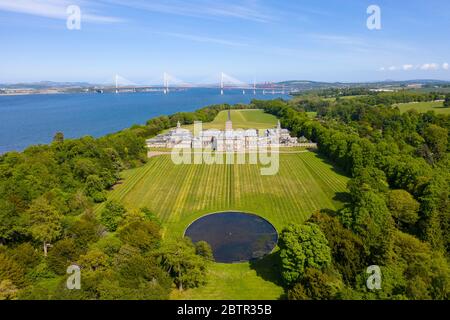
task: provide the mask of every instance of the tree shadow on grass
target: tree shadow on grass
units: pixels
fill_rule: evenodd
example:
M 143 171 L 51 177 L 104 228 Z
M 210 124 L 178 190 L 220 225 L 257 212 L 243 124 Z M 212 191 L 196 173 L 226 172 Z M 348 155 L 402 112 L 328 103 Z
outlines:
M 318 212 L 321 214 L 325 214 L 331 216 L 335 216 L 337 215 L 336 211 L 331 209 L 325 208 L 323 209 L 322 209 Z
M 279 251 L 278 251 L 264 257 L 260 259 L 250 260 L 250 268 L 256 271 L 257 275 L 263 279 L 284 288 L 284 285 L 281 276 L 281 260 L 279 255 Z M 285 291 L 279 298 L 279 300 L 283 300 L 287 299 Z
M 348 192 L 336 192 L 334 198 L 333 196 L 333 200 L 338 201 L 344 204 L 347 204 L 351 202 L 351 194 Z
M 314 154 L 326 164 L 330 165 L 332 170 L 333 171 L 338 174 L 344 176 L 349 177 L 348 173 L 346 173 L 344 169 L 340 167 L 334 162 L 329 159 L 324 155 L 320 153 L 320 152 L 316 150 L 317 151 L 313 151 Z

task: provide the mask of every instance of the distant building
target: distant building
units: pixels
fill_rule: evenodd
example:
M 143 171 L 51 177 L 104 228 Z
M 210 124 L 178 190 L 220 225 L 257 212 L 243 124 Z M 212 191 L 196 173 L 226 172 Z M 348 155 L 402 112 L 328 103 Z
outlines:
M 423 85 L 419 83 L 412 83 L 414 84 L 409 84 L 408 83 L 407 88 L 412 89 L 419 89 L 423 87 Z
M 368 91 L 375 92 L 395 92 L 395 90 L 391 89 L 386 89 L 381 88 L 377 89 L 371 89 Z
M 297 138 L 290 136 L 288 129 L 282 129 L 279 120 L 276 128 L 265 130 L 261 136 L 260 131 L 256 129 L 249 129 L 245 130 L 241 129 L 234 130 L 230 114 L 228 110 L 228 118 L 225 125 L 225 130 L 220 130 L 214 129 L 204 130 L 195 137 L 189 130 L 181 128 L 180 122 L 177 123 L 177 128 L 169 131 L 168 133 L 159 135 L 146 141 L 148 148 L 181 148 L 204 149 L 210 149 L 214 151 L 237 151 L 256 150 L 262 147 L 285 147 L 302 146 L 298 142 Z

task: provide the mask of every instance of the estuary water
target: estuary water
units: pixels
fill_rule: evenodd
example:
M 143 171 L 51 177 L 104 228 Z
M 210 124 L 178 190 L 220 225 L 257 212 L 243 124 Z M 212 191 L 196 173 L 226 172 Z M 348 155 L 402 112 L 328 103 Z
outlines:
M 117 94 L 113 93 L 98 94 L 94 93 L 33 95 L 11 96 L 0 96 L 0 154 L 13 150 L 20 151 L 33 144 L 45 144 L 50 142 L 56 132 L 63 132 L 66 138 L 76 138 L 88 135 L 96 137 L 122 130 L 135 124 L 144 124 L 147 120 L 160 115 L 167 115 L 182 111 L 193 111 L 202 107 L 214 104 L 224 104 L 248 103 L 253 99 L 271 99 L 280 98 L 289 99 L 289 95 L 275 94 L 269 94 L 263 95 L 259 90 L 256 95 L 248 90 L 244 96 L 241 90 L 226 90 L 224 95 L 220 95 L 219 89 L 203 89 L 197 88 L 178 91 L 173 91 L 166 95 L 161 92 L 121 93 Z

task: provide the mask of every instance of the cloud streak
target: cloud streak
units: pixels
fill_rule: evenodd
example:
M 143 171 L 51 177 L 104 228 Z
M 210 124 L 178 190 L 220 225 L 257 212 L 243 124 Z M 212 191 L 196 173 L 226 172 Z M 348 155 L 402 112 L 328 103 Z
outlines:
M 378 41 L 364 37 L 349 35 L 323 34 L 312 33 L 307 35 L 307 39 L 308 38 L 314 41 L 323 45 L 330 46 L 334 45 L 340 47 L 344 50 L 347 50 L 362 53 L 390 53 L 394 50 L 405 52 L 416 50 L 409 45 L 391 41 L 388 40 Z
M 195 41 L 195 42 L 210 43 L 229 46 L 240 47 L 244 47 L 249 46 L 246 44 L 232 41 L 218 38 L 216 38 L 201 36 L 189 34 L 178 33 L 168 32 L 154 32 L 154 34 L 165 36 L 173 37 L 181 39 Z
M 5 11 L 42 17 L 54 19 L 65 20 L 67 19 L 68 15 L 66 11 L 68 6 L 75 4 L 81 6 L 82 16 L 82 21 L 97 23 L 113 23 L 122 22 L 122 19 L 115 17 L 99 15 L 89 11 L 87 8 L 88 4 L 83 1 L 78 1 L 78 3 L 73 3 L 76 1 L 58 0 L 0 0 L 0 11 Z
M 255 1 L 248 1 L 238 4 L 232 1 L 223 1 L 217 0 L 213 1 L 199 0 L 170 0 L 166 1 L 154 0 L 150 1 L 136 0 L 104 0 L 108 3 L 137 9 L 166 14 L 192 17 L 207 18 L 233 18 L 258 22 L 268 22 L 274 19 L 272 16 L 263 13 L 260 7 L 257 6 Z

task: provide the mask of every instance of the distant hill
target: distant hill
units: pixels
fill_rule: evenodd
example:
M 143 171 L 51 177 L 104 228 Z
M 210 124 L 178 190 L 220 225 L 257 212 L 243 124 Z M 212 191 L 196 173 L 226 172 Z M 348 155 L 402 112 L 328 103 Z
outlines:
M 1 84 L 0 82 L 0 88 L 16 89 L 21 88 L 37 89 L 58 88 L 79 88 L 92 87 L 93 85 L 89 83 L 85 82 L 61 82 L 45 81 L 41 81 L 39 82 L 23 83 L 5 84 Z
M 415 80 L 411 80 L 399 81 L 389 80 L 374 82 L 323 82 L 304 80 L 294 80 L 279 82 L 275 84 L 278 86 L 284 86 L 292 90 L 297 90 L 301 91 L 312 90 L 326 89 L 333 88 L 351 88 L 355 87 L 378 88 L 399 88 L 411 86 L 415 85 L 424 87 L 441 86 L 445 85 L 446 86 L 450 85 L 450 81 L 427 79 L 417 79 Z

